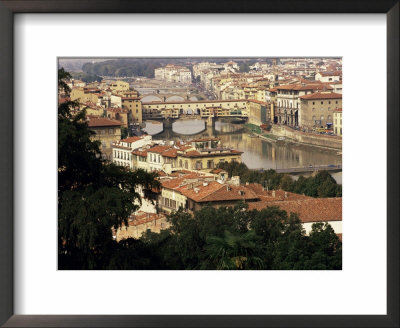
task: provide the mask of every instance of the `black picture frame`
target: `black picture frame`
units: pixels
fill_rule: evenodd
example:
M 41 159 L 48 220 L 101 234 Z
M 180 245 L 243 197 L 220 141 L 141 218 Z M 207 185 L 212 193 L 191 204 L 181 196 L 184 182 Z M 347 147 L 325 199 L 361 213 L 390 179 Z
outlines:
M 399 162 L 399 0 L 329 0 L 277 0 L 267 1 L 247 0 L 221 1 L 207 0 L 203 1 L 161 0 L 138 1 L 116 0 L 68 0 L 64 1 L 46 0 L 32 1 L 0 0 L 0 62 L 2 66 L 0 77 L 0 144 L 2 151 L 0 158 L 0 317 L 0 323 L 6 327 L 157 327 L 165 326 L 172 327 L 364 327 L 399 327 Z M 235 316 L 214 315 L 210 316 L 192 316 L 166 315 L 136 316 L 38 315 L 14 315 L 13 306 L 13 242 L 13 210 L 15 198 L 13 186 L 13 79 L 13 18 L 15 13 L 385 13 L 387 17 L 387 315 L 346 315 L 324 315 L 282 316 L 277 315 Z

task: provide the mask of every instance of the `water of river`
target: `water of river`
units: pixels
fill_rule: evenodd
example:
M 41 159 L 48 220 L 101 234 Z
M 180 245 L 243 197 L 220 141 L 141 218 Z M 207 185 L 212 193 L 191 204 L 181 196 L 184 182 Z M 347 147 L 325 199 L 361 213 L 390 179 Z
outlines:
M 250 169 L 273 169 L 297 167 L 302 167 L 310 165 L 319 165 L 342 164 L 342 157 L 335 151 L 292 143 L 284 143 L 282 144 L 264 140 L 256 137 L 251 137 L 241 124 L 234 124 L 225 121 L 217 120 L 214 127 L 206 124 L 204 120 L 199 119 L 197 120 L 182 120 L 174 122 L 172 128 L 163 130 L 163 125 L 159 122 L 146 122 L 146 132 L 153 136 L 153 140 L 187 140 L 200 137 L 218 137 L 224 146 L 233 148 L 244 152 L 242 155 L 242 160 Z M 338 183 L 342 183 L 342 172 L 332 174 Z

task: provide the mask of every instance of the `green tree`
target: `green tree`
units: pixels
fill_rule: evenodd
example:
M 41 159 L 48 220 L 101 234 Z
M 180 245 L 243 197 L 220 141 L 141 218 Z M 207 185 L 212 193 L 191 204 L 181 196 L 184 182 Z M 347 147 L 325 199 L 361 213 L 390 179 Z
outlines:
M 121 130 L 121 139 L 124 139 L 128 137 L 128 132 L 129 132 L 127 127 L 123 127 Z
M 112 229 L 118 229 L 123 224 L 127 225 L 130 214 L 138 208 L 137 203 L 141 203 L 141 195 L 137 192 L 139 185 L 143 190 L 145 198 L 156 199 L 153 190 L 159 186 L 154 174 L 147 173 L 140 170 L 132 172 L 101 159 L 98 141 L 92 141 L 93 132 L 89 129 L 86 119 L 85 110 L 80 111 L 77 103 L 70 101 L 59 105 L 58 112 L 58 205 L 59 269 L 93 269 L 112 268 L 113 258 L 118 252 L 109 252 L 113 249 L 117 251 L 120 246 L 112 239 Z M 60 68 L 58 78 L 60 91 L 64 92 L 68 95 L 69 91 L 64 80 L 70 78 L 70 74 Z
M 262 247 L 257 244 L 258 240 L 256 233 L 250 230 L 243 234 L 234 234 L 228 231 L 224 231 L 224 237 L 211 236 L 207 238 L 207 242 L 206 251 L 208 259 L 206 268 L 211 269 L 263 269 L 263 260 L 262 262 L 263 252 Z

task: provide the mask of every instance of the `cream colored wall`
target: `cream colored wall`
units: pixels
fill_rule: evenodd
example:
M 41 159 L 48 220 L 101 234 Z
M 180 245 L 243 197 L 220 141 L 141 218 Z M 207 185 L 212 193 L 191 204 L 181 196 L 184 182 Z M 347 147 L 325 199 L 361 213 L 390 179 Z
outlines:
M 125 91 L 129 90 L 129 84 L 128 82 L 120 81 L 115 81 L 110 85 L 110 89 L 113 91 Z
M 77 100 L 82 103 L 89 102 L 91 102 L 97 104 L 98 102 L 98 97 L 96 94 L 88 93 L 83 93 L 85 92 L 81 89 L 78 89 L 76 88 L 71 90 L 70 96 L 72 101 Z
M 194 158 L 190 158 L 184 157 L 178 155 L 177 158 L 177 166 L 183 168 L 181 169 L 197 170 L 196 167 L 196 163 L 197 161 L 201 161 L 202 165 L 202 167 L 201 171 L 210 171 L 211 169 L 212 168 L 207 168 L 207 162 L 211 159 L 214 163 L 214 167 L 215 169 L 222 159 L 226 162 L 230 163 L 230 162 L 234 161 L 241 162 L 241 156 L 236 154 L 232 155 L 225 154 L 221 154 L 220 156 Z M 185 161 L 189 162 L 188 163 L 188 167 L 185 166 Z M 180 162 L 182 159 L 182 166 L 180 166 Z
M 301 116 L 299 116 L 300 121 L 299 126 L 311 128 L 314 127 L 314 123 L 313 116 L 315 116 L 315 120 L 321 120 L 321 125 L 325 127 L 326 123 L 334 123 L 333 120 L 334 110 L 342 107 L 342 99 L 317 99 L 311 100 L 302 101 L 300 107 Z M 322 120 L 320 119 L 323 114 L 324 119 Z M 328 116 L 332 117 L 329 120 Z M 323 104 L 320 103 L 323 102 Z
M 199 108 L 199 109 L 203 108 L 214 107 L 221 107 L 229 109 L 234 109 L 236 104 L 239 109 L 246 109 L 246 101 L 244 100 L 224 102 L 220 102 L 216 101 L 204 102 L 177 103 L 161 103 L 143 104 L 143 110 L 154 109 L 159 109 L 157 110 L 166 109 L 176 109 L 180 110 L 181 109 L 186 110 L 191 109 L 191 110 Z
M 342 130 L 342 112 L 334 112 L 334 120 L 333 125 L 334 129 L 334 133 L 341 136 L 343 131 Z
M 149 228 L 152 232 L 159 233 L 163 230 L 169 228 L 171 224 L 169 223 L 165 217 L 162 218 L 158 219 L 150 222 L 135 226 L 129 226 L 128 228 L 124 227 L 119 228 L 116 233 L 116 240 L 119 241 L 123 239 L 130 238 L 135 238 L 137 239 L 141 237 L 143 233 L 147 231 Z
M 162 191 L 161 197 L 176 201 L 176 206 L 175 208 L 167 207 L 162 203 L 160 203 L 161 207 L 169 211 L 178 210 L 180 206 L 181 207 L 185 208 L 186 200 L 187 202 L 187 197 L 178 192 L 177 192 L 173 190 L 163 188 Z
M 105 155 L 106 155 L 107 159 L 112 160 L 112 143 L 113 143 L 121 139 L 121 128 L 119 127 L 97 127 L 93 128 L 89 128 L 94 131 L 96 134 L 91 137 L 94 140 L 98 140 L 101 142 L 100 147 L 101 152 Z
M 126 99 L 125 101 L 123 98 L 122 103 L 122 108 L 126 109 L 131 112 L 132 116 L 132 117 L 135 122 L 142 123 L 142 104 L 140 100 Z

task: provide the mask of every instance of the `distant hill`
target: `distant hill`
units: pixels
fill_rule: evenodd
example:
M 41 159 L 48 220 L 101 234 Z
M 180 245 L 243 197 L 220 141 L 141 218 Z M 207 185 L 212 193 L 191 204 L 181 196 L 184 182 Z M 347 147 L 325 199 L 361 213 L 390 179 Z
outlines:
M 100 62 L 104 61 L 104 58 L 80 58 L 76 57 L 78 58 L 59 58 L 58 64 L 59 68 L 64 67 L 65 70 L 71 72 L 81 72 L 82 70 L 82 66 L 86 63 L 91 63 Z
M 182 57 L 174 58 L 162 57 L 160 58 L 117 58 L 113 59 L 99 58 L 75 58 L 77 59 L 68 58 L 59 60 L 59 66 L 70 72 L 80 72 L 82 71 L 88 75 L 124 77 L 138 76 L 142 76 L 150 78 L 154 78 L 154 69 L 169 64 L 173 64 L 185 66 L 190 68 L 193 64 L 206 61 L 220 63 L 226 62 L 232 60 L 242 64 L 243 68 L 242 71 L 246 71 L 246 68 L 257 60 L 257 58 L 245 58 L 223 57 Z M 264 57 L 264 61 L 269 60 Z

